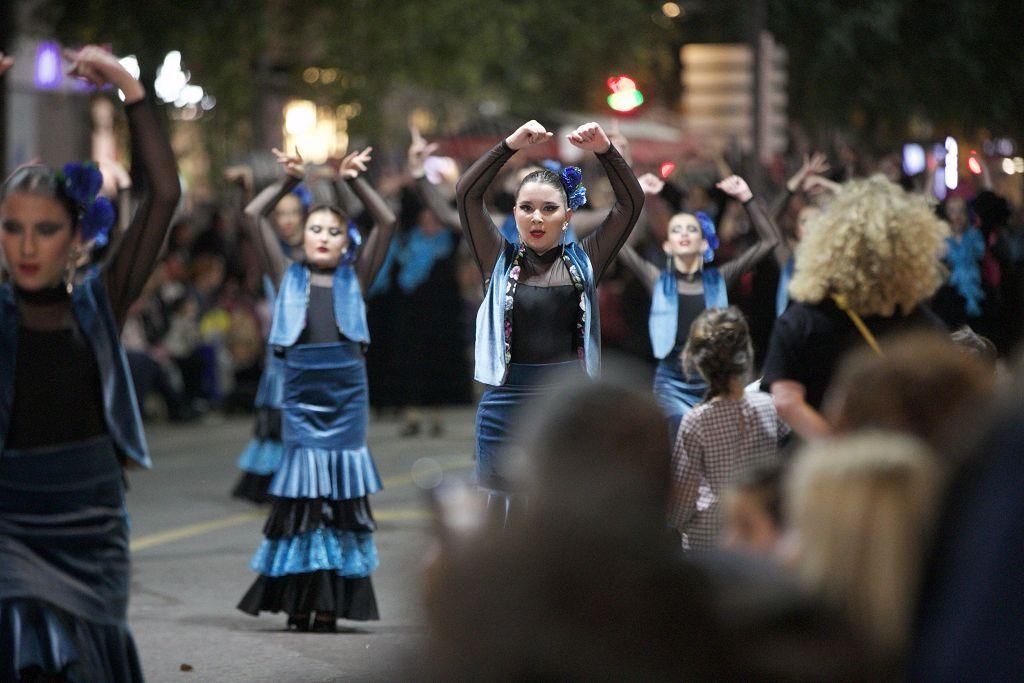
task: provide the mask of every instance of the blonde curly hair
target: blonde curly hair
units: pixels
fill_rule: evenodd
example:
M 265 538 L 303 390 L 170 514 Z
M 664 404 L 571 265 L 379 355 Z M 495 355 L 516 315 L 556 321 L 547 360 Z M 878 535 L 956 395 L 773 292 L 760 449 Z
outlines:
M 909 313 L 922 301 L 932 296 L 944 280 L 946 273 L 941 260 L 945 247 L 945 239 L 950 233 L 948 225 L 937 217 L 925 196 L 908 193 L 879 174 L 870 178 L 846 183 L 826 210 L 814 220 L 796 251 L 796 269 L 788 291 L 794 299 L 814 304 L 834 295 L 843 298 L 850 309 L 861 315 L 893 316 L 898 306 L 903 314 Z

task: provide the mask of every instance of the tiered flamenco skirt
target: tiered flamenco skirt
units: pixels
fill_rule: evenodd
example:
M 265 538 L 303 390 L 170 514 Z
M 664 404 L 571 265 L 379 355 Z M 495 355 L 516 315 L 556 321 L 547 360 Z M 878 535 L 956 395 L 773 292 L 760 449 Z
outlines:
M 281 406 L 283 398 L 283 361 L 268 348 L 264 371 L 261 376 L 255 401 L 256 421 L 253 437 L 239 458 L 237 464 L 242 474 L 232 492 L 232 496 L 258 503 L 269 502 L 268 488 L 282 460 L 284 452 L 281 433 Z
M 368 423 L 368 397 L 365 361 L 358 343 L 342 343 L 297 345 L 286 350 L 284 365 L 283 435 L 285 447 L 284 458 L 271 483 L 272 508 L 264 529 L 265 538 L 255 554 L 250 567 L 260 574 L 238 605 L 239 609 L 254 616 L 263 611 L 301 615 L 315 611 L 353 620 L 371 620 L 379 618 L 370 575 L 379 565 L 373 535 L 375 525 L 367 496 L 383 488 L 366 443 Z
M 33 676 L 46 680 L 127 682 L 143 680 L 142 671 L 126 619 L 130 574 L 127 516 L 124 508 L 122 471 L 110 439 L 105 436 L 74 443 L 20 451 L 6 450 L 0 456 L 0 681 L 11 681 Z
M 521 513 L 527 501 L 516 490 L 509 476 L 514 465 L 510 460 L 511 448 L 522 443 L 523 427 L 521 423 L 524 408 L 539 403 L 568 377 L 583 373 L 580 361 L 567 361 L 557 363 L 537 364 L 509 363 L 505 384 L 498 386 L 488 386 L 481 397 L 476 416 L 475 481 L 485 497 L 487 523 L 494 527 L 507 528 Z

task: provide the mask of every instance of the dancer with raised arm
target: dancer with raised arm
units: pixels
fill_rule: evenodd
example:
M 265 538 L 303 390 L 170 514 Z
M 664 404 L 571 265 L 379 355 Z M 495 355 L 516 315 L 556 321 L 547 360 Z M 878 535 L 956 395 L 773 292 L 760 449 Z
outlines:
M 260 611 L 287 612 L 289 629 L 335 632 L 337 618 L 367 620 L 379 618 L 370 575 L 379 563 L 372 535 L 375 525 L 367 497 L 381 489 L 381 482 L 367 445 L 368 397 L 364 349 L 369 342 L 363 294 L 381 266 L 395 226 L 396 218 L 381 198 L 361 176 L 370 160 L 370 149 L 346 156 L 339 171 L 374 218 L 375 226 L 362 247 L 358 230 L 341 209 L 332 205 L 314 205 L 305 219 L 302 262 L 291 261 L 281 248 L 272 229 L 256 215 L 249 223 L 266 272 L 271 274 L 277 293 L 269 342 L 283 355 L 282 439 L 286 450 L 268 491 L 274 502 L 264 529 L 265 537 L 250 566 L 260 574 L 237 607 L 256 616 Z M 282 197 L 299 183 L 305 173 L 301 158 L 275 151 L 289 178 L 277 191 Z
M 232 496 L 258 503 L 269 502 L 268 487 L 282 460 L 284 448 L 281 438 L 281 405 L 283 398 L 283 360 L 274 353 L 273 347 L 268 344 L 265 356 L 264 369 L 260 378 L 254 403 L 256 418 L 253 435 L 237 462 L 242 473 L 232 492 Z M 246 208 L 247 219 L 257 216 L 260 221 L 270 221 L 282 251 L 292 256 L 301 258 L 305 217 L 312 204 L 312 195 L 303 183 L 286 192 L 281 192 L 288 180 L 281 180 L 257 195 Z M 272 279 L 267 273 L 262 277 L 265 296 L 271 310 L 275 307 L 276 289 Z
M 709 308 L 723 308 L 729 305 L 727 290 L 758 262 L 772 252 L 780 238 L 779 231 L 760 202 L 756 201 L 746 182 L 738 176 L 730 176 L 716 185 L 744 205 L 757 233 L 758 242 L 721 267 L 710 266 L 719 243 L 713 220 L 703 212 L 675 214 L 669 221 L 667 238 L 662 246 L 668 259 L 663 271 L 643 258 L 628 244 L 621 250 L 621 257 L 652 293 L 649 329 L 654 356 L 659 360 L 654 383 L 655 394 L 670 420 L 670 429 L 673 437 L 682 417 L 704 397 L 707 387 L 699 375 L 686 372 L 681 364 L 681 353 L 693 322 L 702 311 Z
M 39 165 L 21 166 L 4 183 L 0 208 L 0 241 L 11 280 L 0 285 L 0 638 L 0 680 L 91 681 L 142 681 L 143 675 L 127 620 L 130 568 L 123 468 L 151 465 L 120 332 L 129 311 L 153 270 L 180 195 L 175 158 L 142 86 L 103 48 L 89 46 L 65 52 L 72 74 L 100 87 L 113 86 L 124 94 L 135 166 L 147 190 L 113 259 L 101 270 L 92 268 L 80 279 L 75 272 L 82 251 L 104 244 L 117 216 L 108 200 L 96 197 L 103 179 L 94 163 L 70 163 L 58 171 Z
M 600 327 L 596 287 L 611 260 L 615 257 L 635 224 L 643 204 L 643 192 L 628 165 L 596 122 L 582 125 L 567 137 L 572 145 L 595 154 L 607 174 L 616 201 L 600 226 L 579 243 L 564 238 L 574 211 L 587 200 L 580 170 L 572 166 L 557 173 L 546 169 L 527 174 L 517 190 L 514 211 L 519 240 L 516 244 L 503 238 L 484 206 L 484 194 L 504 164 L 519 150 L 548 140 L 553 135 L 533 119 L 520 127 L 471 166 L 459 180 L 456 193 L 462 226 L 484 281 L 485 295 L 477 316 L 475 348 L 475 378 L 488 386 L 479 404 L 476 421 L 476 479 L 486 492 L 498 518 L 507 525 L 513 501 L 506 459 L 507 444 L 516 440 L 516 410 L 546 392 L 558 370 L 579 369 L 596 376 L 600 366 Z

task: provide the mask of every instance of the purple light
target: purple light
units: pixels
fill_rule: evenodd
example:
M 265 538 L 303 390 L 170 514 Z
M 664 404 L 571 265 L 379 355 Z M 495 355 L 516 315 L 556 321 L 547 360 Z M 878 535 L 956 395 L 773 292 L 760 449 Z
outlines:
M 63 74 L 61 68 L 61 56 L 60 47 L 54 42 L 40 42 L 37 48 L 35 63 L 35 86 L 40 89 L 54 89 L 58 87 L 63 79 Z

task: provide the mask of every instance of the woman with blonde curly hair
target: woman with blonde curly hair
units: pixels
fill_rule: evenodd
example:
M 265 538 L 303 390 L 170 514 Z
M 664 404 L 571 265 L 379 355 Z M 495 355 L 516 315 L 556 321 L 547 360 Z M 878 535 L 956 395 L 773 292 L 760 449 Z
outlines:
M 921 327 L 942 329 L 942 322 L 923 305 L 943 282 L 944 274 L 940 259 L 949 230 L 923 196 L 910 194 L 881 176 L 844 184 L 829 208 L 818 217 L 796 251 L 796 269 L 789 290 L 793 303 L 775 323 L 764 367 L 763 388 L 770 389 L 780 416 L 803 438 L 828 434 L 829 425 L 818 411 L 833 372 L 845 351 L 865 345 L 881 353 L 876 338 L 895 331 Z

